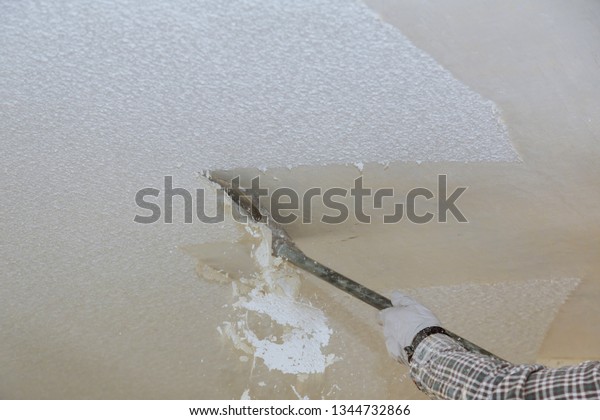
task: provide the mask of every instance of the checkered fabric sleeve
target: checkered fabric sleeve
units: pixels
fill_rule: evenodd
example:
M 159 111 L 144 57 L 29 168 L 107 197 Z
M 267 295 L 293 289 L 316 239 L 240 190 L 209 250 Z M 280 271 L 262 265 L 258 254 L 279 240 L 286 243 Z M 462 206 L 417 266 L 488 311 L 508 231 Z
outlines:
M 411 375 L 417 386 L 430 397 L 436 399 L 600 399 L 600 362 L 596 361 L 585 362 L 578 365 L 553 369 L 540 365 L 517 365 L 468 351 L 450 337 L 440 334 L 435 334 L 426 338 L 418 345 L 411 362 Z

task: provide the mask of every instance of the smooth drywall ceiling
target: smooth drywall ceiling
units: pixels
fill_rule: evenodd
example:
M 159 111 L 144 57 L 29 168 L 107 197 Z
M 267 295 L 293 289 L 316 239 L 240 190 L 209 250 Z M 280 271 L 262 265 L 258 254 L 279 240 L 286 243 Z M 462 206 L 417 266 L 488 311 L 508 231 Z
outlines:
M 448 286 L 439 286 L 409 290 L 408 294 L 432 309 L 442 321 L 443 325 L 451 329 L 461 329 L 463 335 L 477 343 L 485 343 L 496 354 L 518 363 L 530 363 L 534 362 L 545 335 L 558 310 L 581 281 L 573 278 L 561 278 L 559 279 L 540 279 L 492 284 L 464 284 Z
M 170 168 L 187 164 L 195 168 L 269 167 L 314 164 L 394 161 L 518 161 L 497 107 L 464 85 L 391 26 L 383 22 L 361 2 L 349 0 L 278 1 L 274 0 L 202 1 L 131 0 L 111 2 L 73 0 L 62 2 L 43 0 L 4 3 L 0 24 L 1 50 L 2 142 L 17 152 L 23 149 L 20 143 L 32 144 L 46 156 L 66 147 L 68 160 L 112 160 L 115 155 L 127 155 L 131 168 Z

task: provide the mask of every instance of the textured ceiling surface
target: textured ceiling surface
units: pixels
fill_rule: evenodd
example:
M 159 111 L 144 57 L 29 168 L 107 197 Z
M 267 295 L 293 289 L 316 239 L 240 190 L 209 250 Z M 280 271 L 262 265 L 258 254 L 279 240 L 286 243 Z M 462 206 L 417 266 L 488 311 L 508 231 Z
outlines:
M 38 156 L 37 152 L 68 148 L 69 159 L 109 159 L 121 153 L 140 166 L 192 163 L 198 168 L 267 167 L 374 161 L 517 161 L 498 108 L 459 81 L 394 28 L 383 22 L 363 4 L 353 0 L 285 2 L 275 0 L 193 1 L 129 0 L 120 2 L 70 1 L 17 2 L 4 5 L 1 28 L 2 44 L 3 140 L 22 153 Z
M 339 356 L 323 375 L 297 377 L 271 371 L 240 352 L 218 333 L 217 327 L 235 320 L 231 286 L 198 279 L 195 259 L 180 250 L 182 245 L 237 241 L 241 233 L 231 226 L 175 223 L 136 224 L 135 192 L 144 187 L 163 188 L 163 176 L 172 175 L 176 187 L 199 188 L 197 171 L 209 168 L 271 168 L 264 177 L 299 190 L 319 184 L 351 184 L 357 168 L 334 165 L 367 162 L 363 173 L 370 183 L 407 189 L 429 183 L 439 173 L 447 173 L 451 182 L 470 186 L 464 201 L 470 224 L 369 226 L 349 222 L 335 227 L 318 225 L 290 227 L 303 247 L 332 266 L 382 292 L 406 287 L 438 309 L 458 333 L 481 340 L 483 347 L 496 344 L 481 323 L 471 324 L 474 314 L 494 317 L 506 358 L 530 361 L 542 334 L 518 348 L 535 325 L 546 327 L 561 301 L 580 281 L 573 304 L 558 314 L 560 327 L 543 355 L 548 358 L 598 357 L 597 313 L 598 185 L 599 80 L 597 67 L 598 11 L 590 2 L 548 7 L 546 2 L 495 1 L 476 6 L 467 1 L 373 3 L 390 25 L 358 1 L 183 1 L 41 1 L 3 2 L 0 18 L 0 142 L 2 149 L 0 244 L 0 398 L 237 398 L 244 394 L 259 398 L 397 398 L 420 397 L 405 373 L 387 357 L 373 311 L 308 279 L 302 285 L 302 297 L 324 312 L 333 333 L 327 350 Z M 527 307 L 521 295 L 544 300 L 534 324 L 522 325 L 515 339 L 500 320 L 502 308 Z M 455 318 L 456 308 L 442 297 L 451 295 L 473 310 Z M 564 345 L 565 330 L 583 343 L 580 347 Z M 436 161 L 429 167 L 406 161 Z M 518 14 L 519 30 L 510 25 Z

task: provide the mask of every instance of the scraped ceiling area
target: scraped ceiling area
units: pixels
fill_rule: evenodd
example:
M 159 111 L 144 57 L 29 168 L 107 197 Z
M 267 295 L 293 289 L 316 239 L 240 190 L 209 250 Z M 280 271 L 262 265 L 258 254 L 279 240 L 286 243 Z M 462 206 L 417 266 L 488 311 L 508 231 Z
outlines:
M 314 186 L 349 188 L 360 174 L 370 186 L 392 186 L 401 191 L 428 185 L 444 172 L 452 184 L 470 186 L 462 203 L 470 223 L 365 225 L 351 219 L 337 226 L 293 224 L 289 231 L 309 254 L 385 295 L 400 287 L 439 311 L 441 319 L 461 334 L 515 361 L 534 362 L 556 316 L 563 328 L 570 328 L 575 311 L 561 313 L 563 302 L 581 286 L 589 297 L 599 293 L 593 233 L 598 232 L 597 147 L 592 134 L 600 131 L 592 117 L 599 101 L 570 99 L 571 80 L 596 80 L 599 73 L 583 74 L 562 66 L 543 65 L 546 84 L 563 101 L 556 106 L 527 75 L 489 70 L 485 65 L 513 68 L 533 50 L 548 55 L 546 63 L 567 62 L 570 48 L 552 49 L 565 35 L 555 31 L 559 21 L 567 30 L 575 25 L 561 8 L 549 9 L 554 26 L 534 25 L 535 37 L 503 45 L 513 27 L 478 28 L 477 42 L 471 22 L 492 21 L 498 13 L 514 13 L 505 0 L 460 22 L 465 31 L 448 37 L 440 4 L 370 2 L 372 9 L 359 0 L 207 0 L 35 1 L 3 2 L 0 17 L 0 143 L 2 147 L 0 242 L 0 398 L 422 398 L 405 371 L 388 357 L 374 311 L 308 276 L 293 273 L 286 299 L 274 299 L 277 311 L 264 310 L 271 299 L 258 294 L 262 286 L 244 280 L 214 281 L 213 272 L 198 270 L 197 262 L 243 240 L 248 231 L 236 224 L 182 223 L 183 201 L 174 202 L 175 223 L 135 224 L 137 191 L 146 188 L 164 189 L 165 176 L 171 176 L 175 186 L 192 192 L 203 185 L 197 173 L 207 169 L 242 175 L 245 181 L 259 173 L 269 187 L 288 186 L 300 192 Z M 271 352 L 303 346 L 305 327 L 281 307 L 312 315 L 308 330 L 319 337 L 311 364 L 297 356 L 293 371 Z M 565 353 L 560 345 L 545 346 L 544 358 L 569 360 L 600 353 L 591 339 L 581 353 Z M 483 45 L 498 52 L 478 64 L 463 60 Z M 470 1 L 452 0 L 457 14 L 471 10 Z M 595 34 L 586 32 L 578 45 L 592 46 Z M 291 326 L 295 342 L 276 341 L 288 331 Z M 535 23 L 541 4 L 525 10 Z M 585 331 L 593 327 L 596 312 L 591 311 Z M 471 320 L 489 319 L 495 334 L 483 323 Z M 513 308 L 512 316 L 502 317 L 503 308 Z M 395 15 L 412 16 L 407 24 Z

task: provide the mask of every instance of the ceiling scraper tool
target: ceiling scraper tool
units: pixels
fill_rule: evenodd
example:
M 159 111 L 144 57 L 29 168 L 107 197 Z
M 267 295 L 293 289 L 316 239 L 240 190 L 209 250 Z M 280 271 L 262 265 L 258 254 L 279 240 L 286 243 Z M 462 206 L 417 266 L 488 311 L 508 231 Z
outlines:
M 362 285 L 309 257 L 300 250 L 282 226 L 273 220 L 268 210 L 260 206 L 258 198 L 251 195 L 242 188 L 238 188 L 228 181 L 208 172 L 201 174 L 220 186 L 230 197 L 240 213 L 250 217 L 254 222 L 266 224 L 272 234 L 272 252 L 273 256 L 279 257 L 306 271 L 379 310 L 385 309 L 393 306 L 390 299 Z M 488 351 L 469 341 L 451 332 L 446 330 L 447 334 L 468 349 L 484 355 L 498 357 Z

